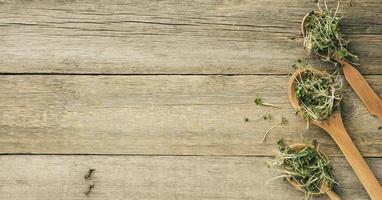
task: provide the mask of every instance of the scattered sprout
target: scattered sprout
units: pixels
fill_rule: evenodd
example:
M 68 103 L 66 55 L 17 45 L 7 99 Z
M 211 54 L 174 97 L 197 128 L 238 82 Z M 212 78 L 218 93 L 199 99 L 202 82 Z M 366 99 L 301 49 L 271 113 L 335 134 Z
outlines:
M 254 101 L 256 104 L 257 105 L 262 105 L 263 103 L 262 97 L 258 95 L 257 95 Z
M 258 120 L 263 118 L 264 120 L 269 119 L 270 119 L 271 115 L 270 113 L 270 109 L 269 109 L 266 111 L 255 120 Z
M 287 118 L 283 117 L 282 118 L 281 123 L 283 124 L 287 124 L 288 122 Z
M 264 102 L 261 96 L 257 95 L 254 101 L 256 104 L 256 105 L 260 106 L 264 106 L 273 107 L 281 109 L 282 108 L 278 106 L 273 104 L 267 103 Z
M 277 127 L 277 126 L 287 124 L 288 122 L 288 120 L 284 117 L 282 117 L 280 122 L 277 123 L 267 130 L 263 136 L 263 137 L 260 142 L 263 143 L 266 139 L 266 138 L 270 131 Z
M 272 115 L 268 112 L 267 114 L 262 117 L 264 118 L 262 119 L 267 120 L 272 118 Z

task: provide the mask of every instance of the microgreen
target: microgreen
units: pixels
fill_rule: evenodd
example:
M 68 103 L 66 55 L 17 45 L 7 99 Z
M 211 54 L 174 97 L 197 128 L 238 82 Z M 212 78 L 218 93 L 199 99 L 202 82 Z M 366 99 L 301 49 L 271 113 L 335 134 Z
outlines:
M 264 118 L 262 119 L 267 120 L 272 118 L 272 116 L 269 112 L 262 117 Z
M 263 114 L 259 116 L 256 120 L 262 119 L 263 118 L 265 120 L 272 118 L 271 117 L 270 111 L 272 110 L 269 109 L 267 110 L 263 113 Z
M 257 95 L 254 101 L 256 104 L 256 105 L 261 106 L 265 106 L 279 108 L 279 109 L 282 108 L 278 106 L 273 104 L 267 103 L 264 102 L 262 97 L 258 95 Z
M 305 190 L 308 195 L 314 193 L 321 193 L 321 185 L 325 182 L 331 190 L 336 183 L 334 173 L 331 161 L 323 154 L 318 151 L 319 146 L 317 140 L 314 140 L 306 143 L 306 147 L 305 147 L 297 152 L 289 148 L 284 141 L 285 140 L 280 140 L 278 143 L 280 154 L 276 156 L 270 165 L 277 167 L 285 176 L 282 177 L 290 178 L 299 184 L 303 190 Z
M 303 28 L 305 33 L 304 36 L 304 46 L 306 50 L 310 53 L 315 53 L 321 55 L 325 60 L 329 61 L 337 57 L 341 59 L 345 59 L 352 62 L 356 62 L 358 60 L 357 56 L 351 53 L 347 49 L 348 41 L 344 39 L 343 35 L 341 32 L 339 24 L 342 16 L 339 12 L 339 1 L 336 9 L 329 9 L 327 5 L 325 0 L 324 0 L 325 8 L 321 8 L 320 1 L 317 1 L 317 5 L 320 13 L 311 12 L 307 17 L 304 22 Z
M 254 101 L 256 104 L 257 105 L 262 105 L 263 104 L 263 100 L 261 96 L 257 95 Z
M 295 89 L 297 98 L 302 109 L 300 111 L 306 120 L 316 120 L 320 121 L 327 120 L 332 114 L 339 106 L 342 98 L 342 91 L 343 87 L 342 83 L 342 79 L 338 72 L 338 70 L 332 74 L 326 72 L 312 67 L 308 64 L 300 62 L 301 63 L 296 63 L 297 69 L 302 69 L 305 71 L 296 78 L 296 85 Z
M 264 134 L 260 142 L 262 143 L 266 140 L 267 136 L 270 132 L 272 130 L 280 125 L 283 125 L 288 123 L 287 117 L 286 119 L 284 116 L 282 116 L 281 121 L 280 121 L 267 130 Z

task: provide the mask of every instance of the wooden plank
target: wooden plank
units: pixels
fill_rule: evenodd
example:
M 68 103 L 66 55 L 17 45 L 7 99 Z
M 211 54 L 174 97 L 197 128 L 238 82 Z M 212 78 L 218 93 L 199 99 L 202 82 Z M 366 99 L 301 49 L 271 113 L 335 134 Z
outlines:
M 0 76 L 0 153 L 77 154 L 145 154 L 168 155 L 272 155 L 276 147 L 276 142 L 281 138 L 294 142 L 301 142 L 301 133 L 305 132 L 305 122 L 297 116 L 287 100 L 287 76 L 263 75 L 223 76 L 184 76 L 180 75 L 164 76 L 49 76 Z M 352 91 L 346 89 L 343 106 L 345 124 L 356 144 L 365 156 L 382 156 L 382 138 L 379 121 L 370 115 Z M 313 126 L 309 132 L 305 134 L 306 138 L 318 138 L 330 155 L 341 155 L 333 141 L 322 131 Z M 273 119 L 254 121 L 269 108 L 254 105 L 256 94 L 263 96 L 264 101 L 280 105 L 282 109 L 270 111 Z M 273 130 L 264 144 L 259 142 L 266 130 L 279 122 L 282 116 L 288 117 L 289 123 Z M 382 79 L 376 75 L 368 75 L 367 79 L 376 90 L 378 94 L 382 94 Z M 244 117 L 250 118 L 250 122 L 245 122 Z
M 266 157 L 240 157 L 178 156 L 172 157 L 142 156 L 0 156 L 0 182 L 1 188 L 0 199 L 25 200 L 37 199 L 42 200 L 54 200 L 69 199 L 73 200 L 92 199 L 106 200 L 131 199 L 161 199 L 165 200 L 180 199 L 188 200 L 217 199 L 237 200 L 246 199 L 262 200 L 266 199 L 279 200 L 289 199 L 304 200 L 305 196 L 302 192 L 296 191 L 283 180 L 274 180 L 265 186 L 265 182 L 280 174 L 273 169 L 268 169 L 265 163 L 272 158 Z M 367 195 L 351 169 L 343 158 L 334 158 L 333 162 L 340 185 L 336 188 L 343 199 L 350 199 L 365 200 L 369 199 Z M 382 158 L 367 159 L 371 167 L 375 172 L 380 181 L 382 180 Z M 89 180 L 84 180 L 84 176 L 90 168 L 96 169 Z M 84 194 L 90 184 L 96 184 L 89 195 Z
M 298 58 L 311 58 L 302 51 L 302 40 L 299 32 L 300 22 L 304 14 L 316 8 L 312 1 L 291 0 L 223 1 L 218 0 L 192 1 L 168 0 L 158 1 L 125 0 L 71 1 L 51 0 L 33 1 L 16 0 L 12 1 L 0 0 L 0 72 L 7 73 L 86 73 L 139 74 L 286 74 L 290 65 Z M 351 41 L 351 51 L 361 57 L 359 71 L 365 74 L 381 74 L 382 25 L 379 21 L 382 17 L 382 5 L 379 0 L 348 0 L 342 1 L 342 10 L 346 13 L 343 23 L 343 31 Z M 330 6 L 335 6 L 332 0 Z

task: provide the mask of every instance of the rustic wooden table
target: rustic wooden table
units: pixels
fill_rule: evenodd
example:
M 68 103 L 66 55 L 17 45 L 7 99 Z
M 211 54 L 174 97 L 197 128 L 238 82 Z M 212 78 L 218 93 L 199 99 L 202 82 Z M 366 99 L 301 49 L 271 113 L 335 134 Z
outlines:
M 282 180 L 276 180 L 265 185 L 266 181 L 279 174 L 265 165 L 277 151 L 276 141 L 283 137 L 290 143 L 302 141 L 301 134 L 305 132 L 305 122 L 297 116 L 287 100 L 287 84 L 290 67 L 296 59 L 301 58 L 311 63 L 324 64 L 303 52 L 299 26 L 304 14 L 316 8 L 312 1 L 290 0 L 203 0 L 173 0 L 153 1 L 131 0 L 62 0 L 50 1 L 0 0 L 0 160 L 0 199 L 15 200 L 97 199 L 101 200 L 136 199 L 195 199 L 241 199 L 304 200 L 304 194 L 294 190 Z M 341 8 L 346 14 L 342 25 L 343 31 L 351 41 L 351 51 L 360 56 L 360 70 L 381 97 L 382 91 L 382 5 L 380 0 L 341 1 Z M 379 122 L 368 113 L 354 93 L 347 86 L 343 104 L 344 121 L 355 143 L 365 157 L 378 178 L 382 181 L 382 133 Z M 365 200 L 369 198 L 335 144 L 327 134 L 315 127 L 311 127 L 310 131 L 304 134 L 305 139 L 319 138 L 322 149 L 332 157 L 340 184 L 336 189 L 344 199 Z M 263 96 L 264 100 L 283 107 L 272 111 L 272 120 L 253 121 L 268 108 L 254 105 L 255 94 Z M 259 143 L 265 131 L 280 120 L 284 115 L 290 122 L 274 129 L 264 143 Z M 95 170 L 88 179 L 83 178 L 90 168 Z M 89 186 L 94 184 L 92 190 L 86 195 Z

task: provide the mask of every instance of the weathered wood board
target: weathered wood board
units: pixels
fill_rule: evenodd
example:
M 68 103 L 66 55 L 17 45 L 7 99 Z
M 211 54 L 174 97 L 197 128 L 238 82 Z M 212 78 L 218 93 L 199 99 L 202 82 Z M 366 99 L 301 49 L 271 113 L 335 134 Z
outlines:
M 213 199 L 236 200 L 248 199 L 257 200 L 291 200 L 305 200 L 304 194 L 291 188 L 286 182 L 280 179 L 272 181 L 265 186 L 265 182 L 279 174 L 273 169 L 268 169 L 265 163 L 272 158 L 266 157 L 238 157 L 222 156 L 216 157 L 202 156 L 61 156 L 1 156 L 0 161 L 0 199 L 25 200 L 83 200 L 87 199 L 102 200 L 145 200 L 149 199 L 156 200 L 173 200 L 177 199 L 202 200 Z M 343 199 L 369 200 L 367 195 L 354 174 L 343 158 L 334 158 L 333 160 L 340 185 L 336 189 Z M 366 159 L 378 178 L 382 181 L 382 159 Z M 90 168 L 95 169 L 90 180 L 85 180 L 84 177 Z M 95 185 L 89 195 L 84 194 L 91 183 Z
M 28 1 L 18 0 L 12 1 L 0 0 L 0 72 L 5 73 L 97 73 L 124 74 L 284 74 L 288 72 L 288 68 L 297 58 L 312 58 L 302 51 L 302 41 L 299 30 L 302 17 L 308 12 L 317 8 L 312 1 L 290 0 L 258 0 L 254 1 L 236 0 L 222 1 L 218 0 L 190 1 L 169 0 L 159 1 L 126 0 L 68 1 L 56 0 Z M 342 25 L 343 31 L 351 41 L 351 51 L 360 56 L 359 70 L 365 74 L 382 74 L 382 25 L 380 20 L 382 16 L 382 5 L 380 0 L 349 0 L 341 2 L 341 10 L 346 13 Z M 331 6 L 336 7 L 332 0 Z
M 274 155 L 277 140 L 283 138 L 289 141 L 301 141 L 301 133 L 305 132 L 306 122 L 296 115 L 287 98 L 287 76 L 268 76 L 256 75 L 234 76 L 31 76 L 0 76 L 0 152 L 5 153 L 82 154 L 139 154 L 174 155 Z M 343 102 L 344 121 L 353 139 L 365 156 L 382 156 L 382 136 L 378 120 L 370 115 L 352 91 L 347 88 Z M 332 139 L 326 133 L 312 126 L 311 131 L 305 135 L 307 139 L 318 138 L 330 155 L 341 155 Z M 255 105 L 254 101 L 256 94 L 263 96 L 265 102 L 281 105 L 282 109 L 271 110 L 272 120 L 255 120 L 269 108 Z M 264 144 L 259 142 L 266 130 L 279 122 L 282 116 L 288 117 L 289 123 L 273 130 Z M 375 75 L 368 75 L 367 79 L 380 95 L 382 92 L 382 79 Z M 245 122 L 244 118 L 249 118 L 250 122 Z
M 170 0 L 151 1 L 131 0 L 39 0 L 0 0 L 0 200 L 83 200 L 87 199 L 112 200 L 126 199 L 201 200 L 205 199 L 304 200 L 305 196 L 278 179 L 265 186 L 266 181 L 279 174 L 265 165 L 277 151 L 276 143 L 281 137 L 290 142 L 301 142 L 306 125 L 289 105 L 287 98 L 287 84 L 290 67 L 297 58 L 305 59 L 314 64 L 328 66 L 303 51 L 299 30 L 301 17 L 317 7 L 309 0 L 192 0 L 188 1 Z M 351 41 L 350 50 L 361 58 L 358 67 L 378 94 L 382 96 L 382 23 L 382 5 L 380 0 L 344 0 L 340 7 L 345 13 L 341 26 L 343 31 Z M 354 93 L 346 86 L 342 110 L 345 124 L 354 141 L 382 183 L 382 130 L 378 130 L 379 121 L 368 113 Z M 367 195 L 335 144 L 327 134 L 314 126 L 304 135 L 306 139 L 319 138 L 322 150 L 332 156 L 340 186 L 336 188 L 343 199 L 368 200 Z M 271 109 L 272 118 L 268 120 L 255 120 L 269 108 L 256 106 L 253 102 L 257 94 L 263 96 L 265 101 L 279 105 L 282 109 Z M 267 129 L 279 122 L 283 115 L 290 122 L 274 129 L 264 143 L 259 142 Z M 89 168 L 97 169 L 90 180 L 83 180 Z M 88 196 L 84 194 L 90 184 L 96 184 Z M 335 7 L 334 0 L 329 5 Z

